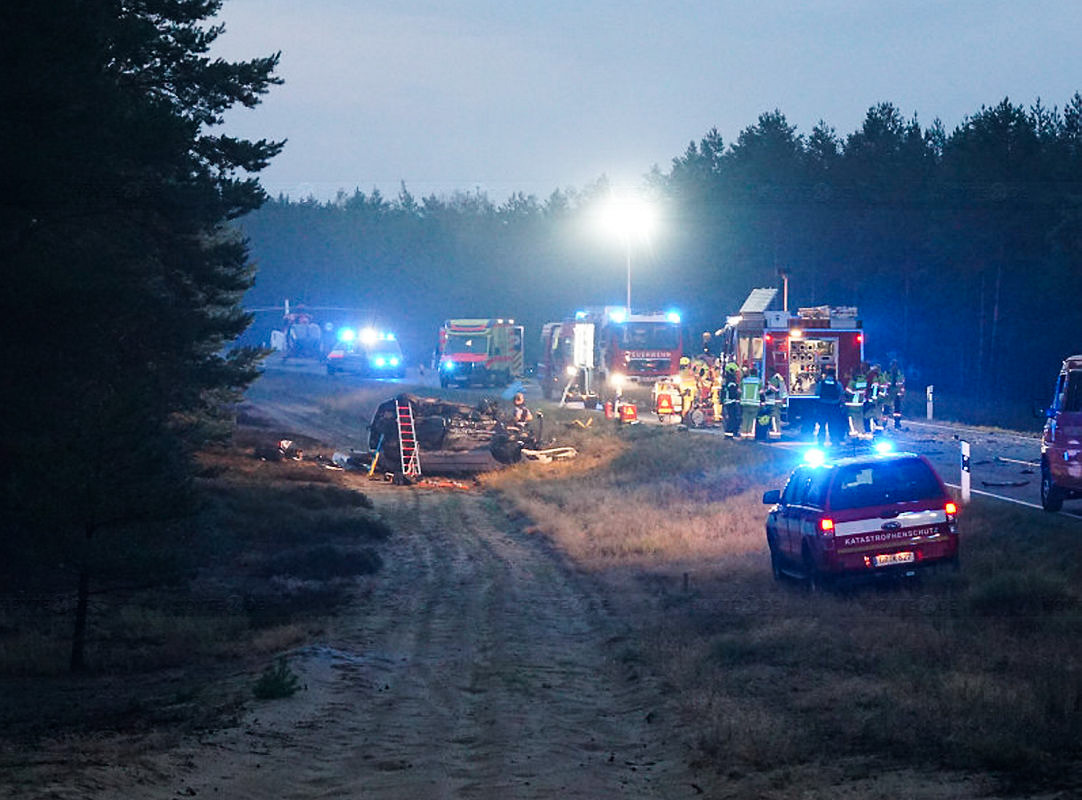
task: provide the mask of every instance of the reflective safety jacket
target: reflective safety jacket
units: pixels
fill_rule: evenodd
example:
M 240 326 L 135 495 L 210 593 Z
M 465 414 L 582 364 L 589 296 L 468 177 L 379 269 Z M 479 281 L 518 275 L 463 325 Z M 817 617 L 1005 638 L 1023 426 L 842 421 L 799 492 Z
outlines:
M 742 380 L 741 385 L 741 403 L 759 405 L 760 380 L 758 376 L 754 375 L 750 375 Z

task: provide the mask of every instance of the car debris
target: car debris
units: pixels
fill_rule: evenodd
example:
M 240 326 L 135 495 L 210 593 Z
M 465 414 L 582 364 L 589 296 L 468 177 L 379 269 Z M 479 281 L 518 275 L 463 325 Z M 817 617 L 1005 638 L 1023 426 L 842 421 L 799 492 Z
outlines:
M 411 454 L 410 444 L 414 445 L 421 472 L 426 475 L 447 475 L 472 474 L 500 469 L 523 460 L 549 461 L 574 457 L 573 448 L 544 447 L 555 443 L 543 440 L 544 418 L 539 412 L 530 422 L 516 424 L 513 419 L 503 415 L 496 399 L 484 398 L 474 405 L 403 393 L 380 403 L 369 426 L 369 447 L 380 452 L 380 468 L 408 474 L 401 444 L 405 438 L 407 455 Z M 408 416 L 402 416 L 405 406 L 410 410 Z

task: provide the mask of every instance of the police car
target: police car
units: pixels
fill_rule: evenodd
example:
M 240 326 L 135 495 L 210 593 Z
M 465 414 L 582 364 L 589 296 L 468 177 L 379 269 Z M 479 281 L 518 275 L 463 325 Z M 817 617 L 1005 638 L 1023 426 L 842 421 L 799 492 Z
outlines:
M 763 502 L 772 506 L 766 521 L 766 535 L 775 579 L 788 574 L 816 587 L 842 577 L 896 575 L 910 576 L 929 566 L 959 567 L 959 550 L 956 520 L 958 508 L 941 479 L 925 457 L 912 453 L 889 451 L 889 445 L 880 445 L 880 451 L 832 459 L 814 449 L 791 474 L 784 489 L 765 492 Z
M 343 328 L 338 332 L 336 344 L 326 356 L 326 368 L 329 375 L 340 373 L 350 373 L 368 377 L 405 377 L 405 362 L 400 346 L 394 334 L 368 329 L 357 331 L 351 328 Z

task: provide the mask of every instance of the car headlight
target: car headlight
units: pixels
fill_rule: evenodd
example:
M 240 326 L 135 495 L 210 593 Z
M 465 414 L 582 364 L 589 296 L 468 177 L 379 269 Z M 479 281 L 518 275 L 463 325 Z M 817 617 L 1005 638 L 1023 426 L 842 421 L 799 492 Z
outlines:
M 398 366 L 400 362 L 398 358 L 396 357 L 391 357 L 390 361 L 390 365 L 394 367 Z
M 375 365 L 378 367 L 384 367 L 386 364 L 386 359 L 383 357 L 377 357 L 375 360 Z

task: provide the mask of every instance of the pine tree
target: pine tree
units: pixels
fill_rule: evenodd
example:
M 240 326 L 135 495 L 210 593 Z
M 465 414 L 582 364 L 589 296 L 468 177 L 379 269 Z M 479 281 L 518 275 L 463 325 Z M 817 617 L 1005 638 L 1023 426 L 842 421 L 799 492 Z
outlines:
M 165 525 L 188 509 L 192 450 L 216 432 L 222 408 L 256 377 L 259 350 L 225 350 L 251 321 L 238 303 L 253 279 L 245 243 L 228 223 L 260 205 L 266 196 L 254 176 L 284 143 L 238 139 L 213 132 L 232 105 L 254 106 L 273 83 L 278 55 L 239 62 L 211 59 L 207 52 L 224 27 L 208 23 L 220 9 L 220 0 L 17 0 L 0 10 L 0 100 L 9 113 L 0 133 L 0 171 L 8 186 L 0 213 L 0 249 L 4 254 L 5 289 L 0 298 L 3 340 L 8 354 L 0 427 L 5 517 L 0 559 L 24 580 L 58 566 L 75 578 L 78 599 L 70 667 L 84 668 L 87 603 L 92 584 L 139 575 L 142 580 L 175 575 L 175 529 L 164 537 Z

